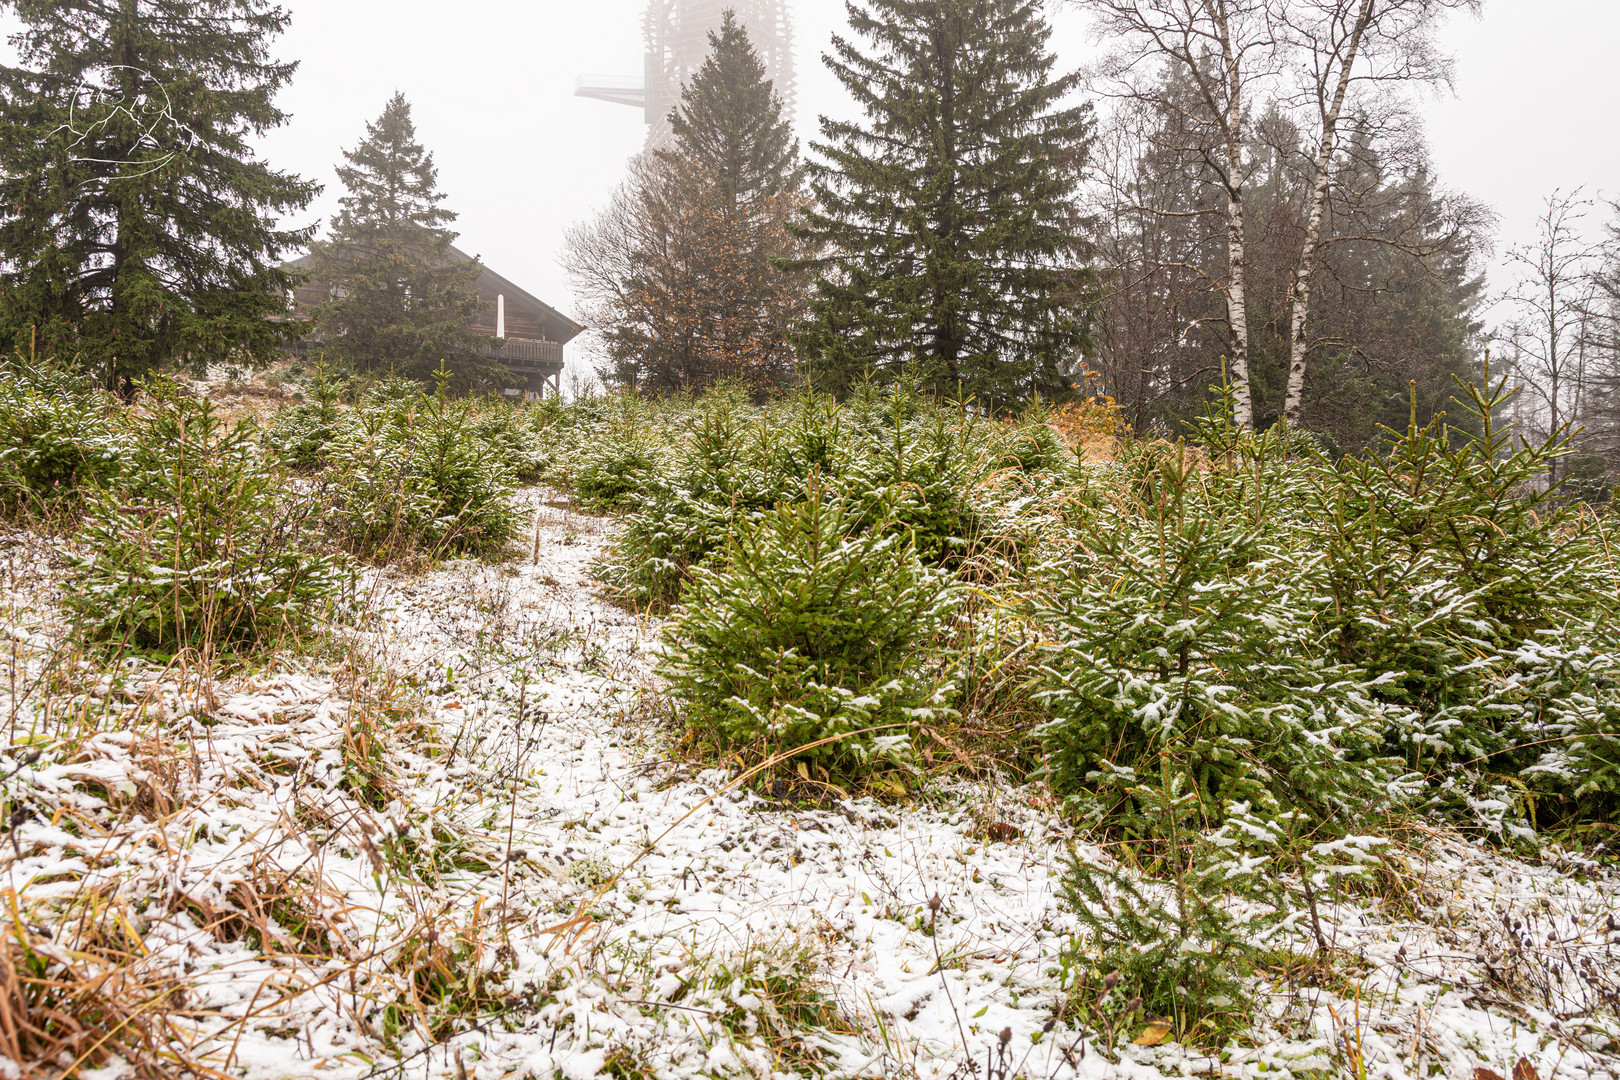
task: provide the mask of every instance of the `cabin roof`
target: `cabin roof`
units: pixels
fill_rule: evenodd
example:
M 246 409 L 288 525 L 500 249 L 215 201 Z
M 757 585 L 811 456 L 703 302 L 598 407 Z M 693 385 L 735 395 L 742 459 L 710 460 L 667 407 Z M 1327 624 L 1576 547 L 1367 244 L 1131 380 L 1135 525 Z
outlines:
M 564 315 L 523 288 L 485 265 L 480 285 L 493 285 L 498 293 L 506 296 L 509 306 L 515 300 L 535 308 L 548 328 L 548 337 L 552 340 L 566 344 L 587 328 Z M 449 249 L 452 257 L 461 261 L 472 261 L 471 257 L 452 244 Z M 481 288 L 481 292 L 489 290 Z
M 514 307 L 528 307 L 537 317 L 547 339 L 564 345 L 583 332 L 586 328 L 502 275 L 485 265 L 476 287 L 481 296 L 489 297 L 489 303 L 493 305 L 493 295 L 505 296 L 509 311 Z M 450 257 L 457 262 L 473 261 L 473 257 L 451 244 L 449 248 Z M 312 255 L 305 255 L 286 264 L 290 268 L 306 269 L 312 261 Z

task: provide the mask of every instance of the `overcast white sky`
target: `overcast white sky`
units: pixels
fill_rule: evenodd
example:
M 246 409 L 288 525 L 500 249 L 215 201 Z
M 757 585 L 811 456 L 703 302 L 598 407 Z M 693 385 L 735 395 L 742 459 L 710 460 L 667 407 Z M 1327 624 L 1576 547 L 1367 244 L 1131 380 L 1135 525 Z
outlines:
M 266 141 L 271 162 L 328 184 L 312 215 L 329 216 L 336 196 L 333 165 L 397 88 L 413 102 L 420 136 L 436 155 L 451 207 L 460 213 L 461 246 L 559 308 L 572 306 L 558 251 L 564 229 L 599 207 L 644 139 L 638 111 L 571 96 L 580 74 L 639 74 L 641 0 L 284 0 L 294 20 L 278 51 L 303 65 L 282 100 L 293 121 Z M 1487 0 L 1483 19 L 1456 18 L 1443 35 L 1458 64 L 1457 93 L 1425 104 L 1435 161 L 1442 182 L 1485 200 L 1501 214 L 1500 248 L 1531 233 L 1541 199 L 1554 189 L 1578 187 L 1620 196 L 1620 80 L 1614 50 L 1620 39 L 1620 0 Z M 832 33 L 845 25 L 843 0 L 791 0 L 797 35 L 801 134 L 811 135 L 816 114 L 844 111 L 843 92 L 818 61 Z M 1060 60 L 1071 67 L 1086 61 L 1093 48 L 1080 15 L 1063 8 L 1053 14 Z

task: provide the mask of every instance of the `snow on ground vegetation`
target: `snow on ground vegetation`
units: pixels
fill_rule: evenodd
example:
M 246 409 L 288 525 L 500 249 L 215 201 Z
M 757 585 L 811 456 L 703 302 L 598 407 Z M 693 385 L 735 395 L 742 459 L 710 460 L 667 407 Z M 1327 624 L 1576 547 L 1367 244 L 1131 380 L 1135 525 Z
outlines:
M 650 667 L 660 627 L 600 600 L 590 577 L 613 528 L 527 490 L 537 531 L 504 561 L 456 561 L 427 572 L 368 571 L 361 582 L 364 617 L 312 647 L 229 679 L 180 664 L 93 663 L 69 644 L 53 593 L 62 551 L 25 531 L 5 537 L 6 718 L 13 748 L 0 762 L 10 830 L 5 842 L 6 985 L 0 986 L 0 1069 L 8 1076 L 482 1077 L 1159 1077 L 1474 1077 L 1478 1069 L 1545 1080 L 1617 1076 L 1617 883 L 1597 866 L 1567 857 L 1519 862 L 1443 832 L 1414 838 L 1399 855 L 1396 891 L 1323 900 L 1316 928 L 1335 960 L 1263 973 L 1259 1028 L 1221 1049 L 1155 1044 L 1153 1017 L 1125 1017 L 1120 1031 L 1083 1024 L 1085 996 L 1069 940 L 1080 928 L 1061 897 L 1064 859 L 1109 860 L 1060 826 L 1042 789 L 964 778 L 907 803 L 856 798 L 792 804 L 738 786 L 735 771 L 695 766 L 674 742 Z

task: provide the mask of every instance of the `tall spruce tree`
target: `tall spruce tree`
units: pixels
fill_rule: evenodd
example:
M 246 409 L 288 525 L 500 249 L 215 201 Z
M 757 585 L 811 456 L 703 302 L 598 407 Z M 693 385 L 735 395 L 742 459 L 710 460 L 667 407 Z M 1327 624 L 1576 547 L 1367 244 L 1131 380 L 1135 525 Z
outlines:
M 733 9 L 723 12 L 721 28 L 709 35 L 711 54 L 682 92 L 682 100 L 669 117 L 676 148 L 660 153 L 665 160 L 681 160 L 709 176 L 730 209 L 794 188 L 799 182 L 798 150 L 772 82 L 766 79 L 764 65 Z
M 815 381 L 838 392 L 874 370 L 885 374 L 910 365 L 943 394 L 970 394 L 995 404 L 1067 390 L 1066 373 L 1087 340 L 1086 310 L 1092 291 L 1074 198 L 1091 142 L 1090 107 L 1062 105 L 1077 83 L 1077 75 L 1054 78 L 1049 28 L 1035 0 L 871 0 L 847 4 L 852 30 L 872 43 L 869 55 L 839 36 L 825 62 L 866 113 L 864 122 L 821 120 L 820 162 L 810 167 L 815 201 L 802 236 L 826 258 L 798 345 Z
M 804 207 L 798 151 L 774 88 L 744 28 L 728 10 L 718 31 L 710 34 L 711 55 L 683 90 L 681 103 L 671 112 L 672 145 L 639 159 L 612 205 L 594 222 L 569 233 L 567 262 L 592 322 L 601 329 L 610 362 L 601 371 L 608 380 L 664 393 L 731 377 L 760 388 L 783 381 L 792 374 L 791 326 L 803 313 L 808 274 L 786 267 L 805 252 L 790 230 Z
M 474 337 L 465 329 L 483 305 L 474 287 L 483 269 L 476 260 L 458 259 L 450 248 L 457 234 L 448 227 L 458 216 L 444 207 L 433 157 L 417 140 L 409 102 L 397 91 L 356 149 L 343 152 L 347 163 L 336 170 L 346 190 L 327 239 L 314 247 L 310 264 L 312 278 L 329 289 L 329 297 L 312 315 L 329 355 L 362 371 L 390 371 L 426 381 L 442 362 L 462 387 L 510 381 L 502 364 L 476 355 Z
M 23 29 L 11 38 L 18 64 L 0 70 L 0 334 L 80 362 L 126 392 L 140 374 L 171 360 L 201 367 L 212 361 L 253 362 L 269 358 L 293 325 L 276 319 L 296 278 L 278 266 L 284 252 L 307 244 L 312 231 L 279 228 L 280 218 L 308 205 L 319 185 L 270 168 L 253 154 L 251 140 L 287 121 L 273 100 L 297 66 L 272 59 L 268 47 L 289 21 L 286 12 L 266 0 L 9 0 Z

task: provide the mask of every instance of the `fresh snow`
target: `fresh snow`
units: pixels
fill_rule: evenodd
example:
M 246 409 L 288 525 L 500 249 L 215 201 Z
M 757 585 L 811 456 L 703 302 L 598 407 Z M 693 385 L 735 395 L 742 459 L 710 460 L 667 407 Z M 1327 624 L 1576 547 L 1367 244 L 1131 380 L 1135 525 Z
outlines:
M 86 971 L 91 942 L 139 941 L 125 974 L 130 987 L 170 987 L 170 1037 L 187 1058 L 225 1074 L 250 1077 L 597 1077 L 788 1077 L 818 1069 L 828 1076 L 1229 1077 L 1352 1075 L 1358 1047 L 1367 1078 L 1508 1076 L 1522 1056 L 1542 1080 L 1617 1077 L 1620 1001 L 1616 881 L 1599 867 L 1565 858 L 1521 862 L 1444 833 L 1390 854 L 1410 886 L 1402 900 L 1324 907 L 1322 930 L 1343 959 L 1329 988 L 1260 985 L 1266 1017 L 1257 1043 L 1217 1052 L 1125 1045 L 1114 1060 L 1063 1018 L 1063 949 L 1077 925 L 1061 898 L 1065 858 L 1105 859 L 1059 825 L 1040 789 L 959 780 L 902 805 L 857 798 L 806 810 L 731 787 L 735 773 L 686 764 L 651 669 L 660 627 L 599 600 L 589 575 L 612 535 L 611 522 L 571 514 L 539 489 L 523 493 L 537 520 L 537 535 L 504 565 L 460 561 L 421 575 L 369 570 L 360 583 L 362 618 L 319 648 L 227 685 L 130 661 L 110 680 L 82 670 L 77 688 L 47 697 L 39 676 L 76 669 L 50 590 L 60 566 L 48 543 L 20 532 L 7 538 L 3 639 L 13 752 L 0 760 L 8 804 L 27 809 L 2 849 L 11 937 Z M 406 974 L 438 960 L 438 986 L 486 974 L 484 1011 L 451 1018 L 430 994 L 412 1003 Z M 368 805 L 344 781 L 369 730 L 380 731 L 387 774 Z M 69 743 L 54 736 L 85 717 L 99 730 Z M 84 1075 L 112 1080 L 132 1071 L 117 1060 Z M 823 1004 L 785 1017 L 782 1007 L 816 992 Z M 294 922 L 328 929 L 317 949 Z

